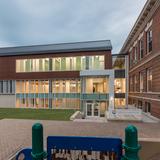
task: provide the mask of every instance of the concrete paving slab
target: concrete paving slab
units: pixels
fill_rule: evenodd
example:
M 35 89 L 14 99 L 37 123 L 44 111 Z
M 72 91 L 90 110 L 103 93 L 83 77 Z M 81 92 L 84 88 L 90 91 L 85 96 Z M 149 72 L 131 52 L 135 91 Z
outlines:
M 43 124 L 44 128 L 44 132 L 45 140 L 48 135 L 55 135 L 76 136 L 103 136 L 114 137 L 112 136 L 124 138 L 124 130 L 127 125 L 131 123 L 125 122 L 110 122 L 106 123 L 84 122 L 61 121 L 47 121 L 27 120 L 5 119 L 1 120 L 0 121 L 0 160 L 7 160 L 18 150 L 25 147 L 31 146 L 31 129 L 33 124 L 37 122 L 39 122 Z M 139 138 L 153 138 L 160 139 L 160 123 L 132 123 L 138 128 L 139 134 Z

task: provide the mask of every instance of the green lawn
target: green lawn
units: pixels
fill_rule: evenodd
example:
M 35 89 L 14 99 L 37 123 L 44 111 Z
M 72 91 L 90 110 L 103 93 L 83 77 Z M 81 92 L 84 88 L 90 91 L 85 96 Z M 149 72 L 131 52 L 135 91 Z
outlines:
M 8 118 L 9 119 L 28 119 L 45 120 L 61 120 L 68 121 L 70 120 L 70 116 L 76 111 L 74 110 L 59 110 L 43 109 L 31 109 L 9 108 L 0 108 L 0 119 Z

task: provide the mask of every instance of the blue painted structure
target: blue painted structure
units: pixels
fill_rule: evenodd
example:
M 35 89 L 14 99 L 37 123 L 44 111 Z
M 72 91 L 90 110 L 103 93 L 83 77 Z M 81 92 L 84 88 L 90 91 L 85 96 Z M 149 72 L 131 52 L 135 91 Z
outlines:
M 50 136 L 48 137 L 47 138 L 47 151 L 48 155 L 47 160 L 51 160 L 51 150 L 54 149 L 59 149 L 76 150 L 95 151 L 99 151 L 112 152 L 116 153 L 117 157 L 117 160 L 120 160 L 122 157 L 122 140 L 119 138 L 100 137 L 77 137 L 71 136 L 73 137 L 63 136 Z M 25 160 L 32 160 L 31 153 L 32 149 L 26 148 L 19 152 L 17 156 L 16 155 L 16 160 L 18 160 L 18 157 L 23 153 L 25 157 Z
M 24 158 L 26 158 L 23 160 L 32 160 L 31 153 L 32 149 L 30 148 L 24 148 L 26 149 L 22 149 L 16 156 L 16 160 L 19 160 L 19 157 L 22 155 L 20 154 L 24 154 Z

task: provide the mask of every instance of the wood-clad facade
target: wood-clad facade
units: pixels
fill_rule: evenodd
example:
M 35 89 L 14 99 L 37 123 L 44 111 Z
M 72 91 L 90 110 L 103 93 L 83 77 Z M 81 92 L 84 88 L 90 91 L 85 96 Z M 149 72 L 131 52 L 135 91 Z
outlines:
M 81 56 L 104 55 L 105 59 L 105 69 L 111 69 L 112 67 L 112 58 L 111 51 L 87 51 L 89 52 L 83 51 L 85 52 L 81 52 L 59 53 L 53 53 L 48 54 L 44 53 L 34 55 L 24 55 L 16 56 L 18 55 L 12 56 L 4 56 L 0 57 L 0 80 L 8 80 L 13 79 L 11 80 L 26 79 L 45 79 L 46 77 L 49 78 L 80 78 L 80 74 L 78 73 L 81 71 L 71 71 L 51 72 L 36 72 L 20 73 L 16 73 L 16 60 L 21 59 L 28 59 L 45 58 L 49 58 L 64 57 Z

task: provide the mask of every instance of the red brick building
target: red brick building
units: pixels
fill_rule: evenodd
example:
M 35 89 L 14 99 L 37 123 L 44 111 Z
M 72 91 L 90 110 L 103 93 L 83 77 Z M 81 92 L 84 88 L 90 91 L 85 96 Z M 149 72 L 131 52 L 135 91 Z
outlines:
M 129 87 L 129 104 L 134 105 L 139 108 L 142 108 L 144 112 L 160 118 L 160 0 L 148 0 L 145 5 L 138 18 L 122 48 L 120 53 L 127 53 L 129 56 L 129 81 L 128 79 Z

